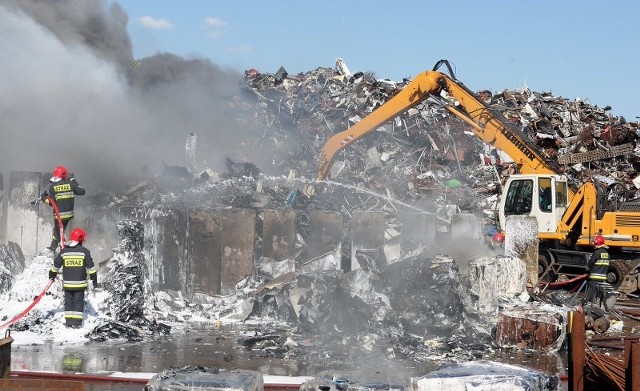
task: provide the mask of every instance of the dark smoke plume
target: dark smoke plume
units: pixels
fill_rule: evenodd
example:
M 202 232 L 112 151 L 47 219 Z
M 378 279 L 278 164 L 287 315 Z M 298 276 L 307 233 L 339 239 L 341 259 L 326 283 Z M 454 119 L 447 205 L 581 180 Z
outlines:
M 162 163 L 185 166 L 185 140 L 188 133 L 198 133 L 198 159 L 215 169 L 223 167 L 225 156 L 251 132 L 237 125 L 229 114 L 230 103 L 237 97 L 241 73 L 222 69 L 206 59 L 187 59 L 167 53 L 140 59 L 133 59 L 131 42 L 126 29 L 128 17 L 119 4 L 98 0 L 0 0 L 0 52 L 3 58 L 0 62 L 0 118 L 0 167 L 6 178 L 10 170 L 48 172 L 56 165 L 65 164 L 92 193 L 108 190 L 140 177 L 143 167 L 160 167 Z

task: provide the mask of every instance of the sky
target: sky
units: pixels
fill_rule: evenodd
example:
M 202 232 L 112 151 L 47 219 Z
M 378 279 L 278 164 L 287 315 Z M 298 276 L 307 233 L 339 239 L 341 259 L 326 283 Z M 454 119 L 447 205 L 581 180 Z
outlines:
M 310 71 L 318 67 L 334 67 L 336 58 L 343 58 L 351 71 L 372 71 L 377 77 L 400 81 L 431 69 L 438 60 L 447 59 L 455 65 L 457 78 L 471 89 L 499 91 L 526 86 L 534 91 L 547 92 L 570 99 L 581 99 L 600 107 L 611 106 L 613 115 L 625 117 L 627 121 L 635 121 L 640 114 L 638 65 L 640 61 L 637 24 L 640 13 L 640 3 L 634 1 L 554 0 L 472 1 L 408 1 L 382 2 L 326 0 L 320 3 L 304 1 L 261 1 L 247 0 L 239 2 L 198 0 L 117 0 L 129 16 L 128 27 L 135 56 L 139 58 L 166 51 L 186 57 L 204 57 L 223 67 L 239 71 L 251 68 L 274 74 L 281 65 L 291 74 Z

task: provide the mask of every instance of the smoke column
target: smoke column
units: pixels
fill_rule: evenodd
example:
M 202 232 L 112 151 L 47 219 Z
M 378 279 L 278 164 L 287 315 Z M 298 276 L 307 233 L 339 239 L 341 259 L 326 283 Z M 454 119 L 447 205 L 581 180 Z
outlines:
M 187 59 L 168 53 L 160 53 L 134 62 L 130 39 L 126 30 L 128 16 L 117 3 L 108 4 L 101 0 L 38 1 L 34 0 L 0 0 L 0 52 L 3 56 L 0 66 L 0 163 L 1 171 L 7 178 L 10 171 L 28 171 L 49 172 L 58 164 L 66 165 L 91 192 L 113 190 L 129 181 L 140 177 L 144 167 L 155 168 L 164 164 L 185 166 L 185 139 L 192 131 L 198 134 L 199 166 L 204 161 L 214 169 L 222 169 L 225 155 L 251 132 L 235 124 L 233 116 L 225 113 L 238 94 L 238 85 L 242 76 L 238 72 L 222 69 L 206 59 Z

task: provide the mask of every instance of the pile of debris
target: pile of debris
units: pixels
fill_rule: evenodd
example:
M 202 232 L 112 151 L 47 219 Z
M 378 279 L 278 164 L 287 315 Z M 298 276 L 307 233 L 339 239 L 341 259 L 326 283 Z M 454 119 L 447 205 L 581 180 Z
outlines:
M 183 168 L 181 177 L 172 182 L 175 186 L 146 182 L 115 202 L 140 202 L 146 206 L 181 207 L 291 208 L 303 214 L 312 209 L 336 211 L 344 214 L 347 223 L 352 210 L 385 211 L 389 227 L 400 230 L 403 222 L 396 218 L 401 210 L 437 213 L 439 230 L 445 231 L 451 220 L 451 211 L 468 211 L 484 219 L 487 225 L 495 224 L 498 195 L 502 183 L 517 170 L 508 156 L 484 143 L 470 131 L 469 126 L 450 114 L 437 101 L 427 99 L 347 148 L 338 155 L 331 172 L 331 180 L 322 184 L 313 198 L 302 195 L 317 173 L 319 154 L 325 142 L 334 134 L 350 127 L 382 105 L 410 82 L 407 78 L 400 82 L 377 78 L 371 73 L 349 71 L 344 61 L 339 59 L 335 68 L 320 68 L 291 76 L 283 67 L 274 74 L 248 70 L 238 97 L 229 102 L 228 113 L 240 121 L 253 121 L 251 128 L 258 124 L 264 131 L 244 142 L 244 151 L 237 152 L 245 162 L 227 160 L 226 173 L 218 174 L 207 168 L 197 176 Z M 640 197 L 640 166 L 639 123 L 611 115 L 608 107 L 593 106 L 580 99 L 572 100 L 546 93 L 533 92 L 525 87 L 519 90 L 505 90 L 499 93 L 481 91 L 476 94 L 519 129 L 545 158 L 558 164 L 575 185 L 591 180 L 602 182 L 612 190 L 609 195 L 609 202 L 623 202 Z M 259 168 L 251 161 L 258 157 L 272 163 Z M 195 134 L 189 134 L 187 149 L 195 150 Z M 187 158 L 195 161 L 193 151 Z
M 17 243 L 9 242 L 8 243 L 0 245 L 0 292 L 5 292 L 9 290 L 13 283 L 13 278 L 17 273 L 21 273 L 24 269 L 25 265 L 25 260 L 22 251 Z
M 349 357 L 345 362 L 359 362 L 358 357 L 374 357 L 378 360 L 393 358 L 421 362 L 449 357 L 466 360 L 482 357 L 493 352 L 494 345 L 491 340 L 492 321 L 490 316 L 483 316 L 474 311 L 473 301 L 464 279 L 452 258 L 442 257 L 431 259 L 412 257 L 389 265 L 386 270 L 365 266 L 344 274 L 341 270 L 287 273 L 275 279 L 259 283 L 254 275 L 251 290 L 236 293 L 235 299 L 251 303 L 242 322 L 260 325 L 259 335 L 249 339 L 245 345 L 252 350 L 266 350 L 262 342 L 268 339 L 270 351 L 297 358 L 309 353 L 309 349 L 298 348 L 296 343 L 311 337 L 315 342 L 314 357 Z M 287 332 L 264 331 L 264 324 L 282 324 Z M 203 314 L 207 313 L 225 318 L 225 314 L 203 308 Z
M 144 235 L 144 227 L 140 221 L 124 220 L 117 223 L 116 228 L 121 240 L 113 251 L 113 256 L 100 267 L 100 274 L 106 278 L 102 284 L 108 293 L 107 298 L 101 304 L 101 311 L 103 315 L 99 324 L 89 333 L 88 338 L 93 341 L 103 341 L 113 339 L 125 339 L 129 341 L 141 341 L 145 335 L 160 334 L 169 334 L 171 327 L 163 323 L 148 319 L 147 300 L 149 287 L 145 287 L 149 280 L 145 275 L 147 269 L 143 253 Z
M 214 389 L 219 390 L 229 389 L 253 391 L 259 391 L 264 389 L 263 378 L 259 372 L 236 369 L 232 370 L 221 369 L 213 367 L 187 366 L 183 367 L 171 367 L 156 374 L 144 387 L 144 391 L 161 391 L 195 389 L 210 390 Z
M 399 201 L 409 201 L 418 206 L 431 209 L 447 204 L 455 204 L 462 208 L 491 218 L 494 199 L 487 197 L 478 201 L 478 194 L 490 196 L 499 190 L 500 183 L 515 171 L 508 156 L 483 144 L 462 121 L 452 116 L 438 102 L 426 100 L 341 152 L 331 172 L 334 181 L 351 186 L 349 192 L 332 187 L 328 199 L 321 197 L 314 203 L 314 207 L 338 210 L 357 206 L 364 210 L 385 209 L 385 198 L 359 193 L 357 189 L 367 189 Z M 411 81 L 406 79 L 399 83 L 375 78 L 371 73 L 351 73 L 341 59 L 334 69 L 322 68 L 291 76 L 282 67 L 276 74 L 260 73 L 254 70 L 246 74 L 246 92 L 254 101 L 248 100 L 242 108 L 265 125 L 263 136 L 249 143 L 251 150 L 270 154 L 278 172 L 311 178 L 315 177 L 319 153 L 325 141 L 334 134 L 352 126 L 387 101 Z M 636 176 L 640 168 L 639 123 L 611 115 L 608 107 L 593 106 L 580 99 L 571 100 L 546 93 L 533 92 L 525 87 L 520 90 L 507 90 L 494 94 L 489 91 L 478 91 L 478 96 L 520 129 L 539 149 L 542 155 L 564 166 L 565 174 L 577 185 L 593 178 L 613 187 L 612 201 L 623 201 L 640 197 L 640 178 Z

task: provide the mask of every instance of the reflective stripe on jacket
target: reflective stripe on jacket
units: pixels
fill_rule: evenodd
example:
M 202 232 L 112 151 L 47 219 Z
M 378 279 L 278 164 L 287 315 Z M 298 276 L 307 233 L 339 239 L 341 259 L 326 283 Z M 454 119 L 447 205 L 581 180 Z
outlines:
M 609 267 L 609 254 L 606 246 L 602 246 L 597 248 L 592 255 L 589 262 L 589 280 L 601 282 L 605 282 L 607 278 L 607 275 Z
M 60 217 L 64 220 L 73 218 L 74 203 L 75 195 L 84 195 L 87 191 L 74 179 L 64 179 L 50 183 L 48 190 L 49 191 L 42 195 L 50 195 L 56 204 L 60 213 Z

